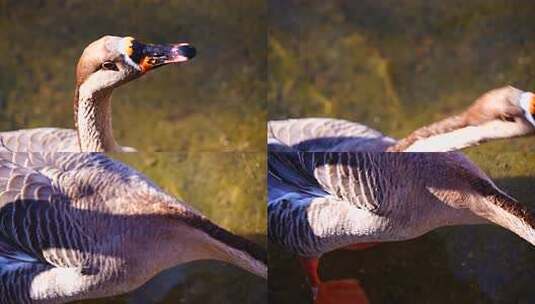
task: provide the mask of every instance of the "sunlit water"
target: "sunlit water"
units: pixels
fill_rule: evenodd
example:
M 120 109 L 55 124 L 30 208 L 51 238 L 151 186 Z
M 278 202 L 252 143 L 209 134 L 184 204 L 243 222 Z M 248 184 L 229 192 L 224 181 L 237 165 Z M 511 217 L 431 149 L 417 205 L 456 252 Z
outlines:
M 527 1 L 426 1 L 422 0 L 298 1 L 270 0 L 268 70 L 268 117 L 273 120 L 294 117 L 336 117 L 362 123 L 398 138 L 421 126 L 464 110 L 472 101 L 487 90 L 509 84 L 531 91 L 535 82 L 535 60 L 533 56 L 535 19 L 531 17 L 535 11 L 535 4 Z M 535 248 L 503 228 L 487 225 L 443 228 L 411 241 L 383 244 L 361 251 L 338 251 L 326 254 L 320 261 L 320 276 L 325 280 L 358 278 L 372 303 L 531 303 L 535 301 L 535 291 L 532 287 L 535 276 Z M 486 143 L 466 152 L 471 159 L 494 179 L 501 188 L 535 210 L 535 198 L 531 190 L 535 182 L 535 137 Z M 311 303 L 311 294 L 304 275 L 295 257 L 270 243 L 270 261 L 269 295 L 271 303 Z

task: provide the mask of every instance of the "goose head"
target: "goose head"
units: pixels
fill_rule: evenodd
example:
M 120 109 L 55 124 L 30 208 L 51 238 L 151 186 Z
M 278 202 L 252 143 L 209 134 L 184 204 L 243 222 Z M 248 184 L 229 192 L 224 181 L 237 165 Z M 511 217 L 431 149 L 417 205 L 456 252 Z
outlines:
M 80 151 L 86 152 L 123 151 L 131 151 L 131 148 L 121 147 L 117 144 L 113 136 L 111 118 L 111 104 L 110 99 L 113 89 L 142 76 L 150 71 L 165 65 L 183 63 L 194 57 L 196 53 L 196 49 L 186 43 L 167 44 L 163 45 L 151 44 L 145 44 L 131 37 L 104 36 L 88 45 L 83 52 L 76 67 L 76 88 L 74 102 L 74 120 L 78 133 Z
M 526 127 L 531 130 L 535 128 L 535 95 L 530 92 L 525 92 L 510 86 L 489 91 L 477 99 L 468 109 L 466 113 L 467 124 L 475 126 L 484 124 L 494 120 L 498 120 L 511 123 L 509 128 L 518 128 L 522 129 Z
M 77 86 L 81 89 L 84 85 L 92 93 L 107 89 L 112 89 L 137 78 L 156 68 L 161 67 L 165 65 L 186 62 L 195 56 L 196 52 L 195 48 L 186 43 L 168 44 L 163 45 L 153 44 L 145 44 L 131 37 L 104 36 L 88 45 L 84 50 L 77 64 L 76 73 Z
M 485 141 L 529 135 L 535 133 L 535 95 L 531 92 L 526 92 L 510 86 L 489 91 L 478 98 L 468 109 L 461 113 L 416 130 L 388 150 L 395 152 L 405 151 L 410 152 L 442 152 L 456 150 L 476 145 Z

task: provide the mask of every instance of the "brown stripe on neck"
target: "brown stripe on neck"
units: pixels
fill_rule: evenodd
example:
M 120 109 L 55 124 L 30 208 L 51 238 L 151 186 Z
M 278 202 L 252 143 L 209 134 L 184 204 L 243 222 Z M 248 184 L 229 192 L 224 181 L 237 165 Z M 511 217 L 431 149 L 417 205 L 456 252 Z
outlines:
M 77 83 L 75 90 L 73 105 L 73 109 L 74 117 L 73 116 L 74 122 L 74 127 L 76 132 L 78 144 L 78 148 L 82 151 L 82 149 L 80 137 L 80 132 L 78 126 L 78 120 L 79 100 L 79 86 Z
M 520 219 L 531 228 L 535 230 L 535 216 L 527 207 L 512 199 L 495 188 L 489 181 L 475 176 L 463 170 L 460 174 L 460 178 L 466 180 L 475 191 L 484 197 L 496 206 Z
M 74 121 L 74 123 L 75 129 L 78 129 L 78 116 L 79 98 L 79 85 L 77 85 L 75 91 L 73 103 Z
M 439 134 L 450 132 L 468 126 L 468 121 L 465 114 L 461 114 L 459 115 L 455 115 L 453 116 L 427 126 L 422 127 L 413 132 L 408 136 L 400 140 L 394 145 L 390 147 L 385 151 L 389 152 L 401 152 L 405 150 L 413 144 L 418 141 Z
M 171 203 L 157 204 L 158 213 L 162 213 L 186 224 L 191 227 L 202 231 L 214 239 L 232 248 L 246 253 L 253 258 L 267 265 L 267 254 L 265 249 L 249 240 L 236 235 L 218 226 L 203 216 L 194 213 L 186 210 L 183 208 Z
M 224 229 L 216 225 L 206 218 L 197 215 L 184 217 L 180 220 L 191 226 L 204 232 L 214 239 L 232 248 L 246 253 L 255 259 L 267 265 L 267 254 L 265 249 L 251 241 L 231 233 Z

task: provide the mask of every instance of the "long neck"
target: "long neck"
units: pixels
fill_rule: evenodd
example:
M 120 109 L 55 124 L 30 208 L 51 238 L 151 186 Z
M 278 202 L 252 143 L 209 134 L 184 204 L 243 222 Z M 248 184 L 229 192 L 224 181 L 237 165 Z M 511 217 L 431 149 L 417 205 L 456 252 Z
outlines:
M 92 90 L 90 86 L 82 84 L 77 90 L 75 105 L 75 124 L 78 133 L 80 148 L 82 152 L 95 152 L 118 151 L 119 147 L 113 136 L 112 130 L 111 103 L 111 97 L 112 89 L 96 91 Z
M 238 236 L 216 225 L 204 217 L 198 216 L 189 216 L 182 219 L 187 222 L 189 226 L 197 230 L 205 237 L 204 240 L 210 249 L 208 258 L 219 260 L 235 265 L 241 268 L 264 278 L 267 278 L 267 257 L 265 249 L 248 240 Z
M 513 232 L 530 243 L 535 246 L 535 218 L 531 212 L 524 206 L 496 188 L 480 184 L 478 191 L 481 196 L 477 203 L 473 208 L 473 211 L 477 214 Z
M 454 151 L 474 146 L 484 142 L 498 139 L 509 138 L 525 135 L 531 132 L 529 125 L 521 125 L 499 120 L 495 120 L 476 126 L 468 126 L 440 134 L 434 134 L 426 138 L 421 138 L 413 142 L 409 146 L 392 147 L 393 152 L 443 152 Z
M 164 221 L 163 230 L 170 236 L 171 240 L 166 240 L 161 244 L 162 260 L 164 264 L 163 268 L 171 267 L 183 263 L 196 260 L 218 260 L 230 263 L 266 279 L 267 277 L 267 257 L 266 250 L 252 242 L 236 235 L 216 225 L 207 219 L 190 211 L 186 211 L 177 204 L 168 204 L 162 207 Z
M 427 149 L 432 150 L 436 148 L 424 140 L 446 134 L 454 130 L 464 128 L 469 124 L 465 114 L 460 114 L 442 120 L 427 126 L 422 127 L 413 132 L 408 136 L 398 141 L 395 145 L 388 148 L 387 152 L 402 152 L 418 142 L 424 142 L 423 147 L 420 145 L 421 152 L 434 152 Z M 446 141 L 443 145 L 449 145 Z M 439 137 L 438 141 L 443 142 Z
M 519 121 L 513 122 L 498 120 L 493 120 L 484 123 L 472 125 L 466 117 L 467 115 L 463 113 L 443 120 L 417 130 L 387 149 L 388 152 L 442 152 L 455 151 L 477 145 L 484 142 L 499 139 L 516 137 L 528 134 L 532 131 L 532 127 L 525 123 Z
M 462 182 L 468 184 L 469 188 L 464 190 L 456 199 L 458 204 L 462 207 L 467 208 L 475 214 L 511 231 L 535 246 L 535 217 L 526 206 L 520 203 L 502 191 L 489 180 L 476 176 L 463 170 L 457 176 L 457 180 Z

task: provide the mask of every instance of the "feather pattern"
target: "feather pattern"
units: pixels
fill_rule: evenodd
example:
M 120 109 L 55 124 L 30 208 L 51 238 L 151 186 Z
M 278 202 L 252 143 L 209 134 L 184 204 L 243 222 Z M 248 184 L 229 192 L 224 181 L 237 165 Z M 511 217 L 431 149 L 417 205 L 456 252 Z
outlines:
M 364 152 L 288 152 L 268 151 L 268 220 L 270 240 L 283 246 L 292 252 L 304 256 L 318 256 L 325 252 L 357 243 L 404 240 L 417 237 L 440 226 L 494 222 L 516 233 L 534 244 L 535 221 L 526 208 L 499 190 L 486 175 L 461 154 L 455 153 L 386 153 Z
M 272 150 L 277 148 L 281 149 L 290 148 L 295 150 L 312 152 L 333 151 L 383 151 L 395 143 L 395 140 L 379 132 L 364 125 L 344 120 L 323 118 L 307 118 L 303 119 L 291 119 L 279 121 L 272 121 L 268 122 L 268 139 L 273 143 L 278 143 L 277 147 L 271 147 Z
M 12 151 L 25 152 L 80 152 L 80 147 L 76 130 L 71 129 L 51 128 L 35 128 L 33 129 L 27 129 L 12 131 L 0 132 L 0 139 L 5 147 Z
M 31 300 L 46 299 L 51 291 L 32 285 L 37 275 L 48 270 L 58 270 L 71 271 L 82 278 L 83 273 L 109 277 L 108 283 L 117 283 L 123 278 L 115 273 L 125 255 L 117 250 L 122 246 L 106 245 L 98 233 L 114 226 L 121 229 L 121 216 L 112 221 L 112 217 L 96 216 L 90 211 L 99 212 L 112 211 L 105 203 L 115 197 L 127 195 L 134 199 L 136 194 L 129 194 L 125 189 L 135 185 L 149 190 L 160 191 L 155 186 L 138 173 L 119 163 L 112 160 L 101 154 L 52 153 L 48 154 L 32 153 L 12 153 L 2 150 L 0 162 L 0 239 L 1 249 L 0 294 L 5 295 L 0 302 L 25 302 Z M 89 290 L 99 279 L 89 276 L 84 282 Z M 105 182 L 104 176 L 113 182 L 115 189 Z M 119 231 L 119 237 L 115 241 L 120 245 L 122 237 Z M 57 286 L 57 293 L 62 292 L 61 286 Z M 114 257 L 107 260 L 104 256 Z
M 168 195 L 142 174 L 127 166 L 100 153 L 34 153 L 12 152 L 4 147 L 0 151 L 0 296 L 0 303 L 62 303 L 81 299 L 107 296 L 126 292 L 141 285 L 157 273 L 169 267 L 195 259 L 214 258 L 233 263 L 248 270 L 265 274 L 265 252 L 257 246 L 215 225 L 186 204 Z

